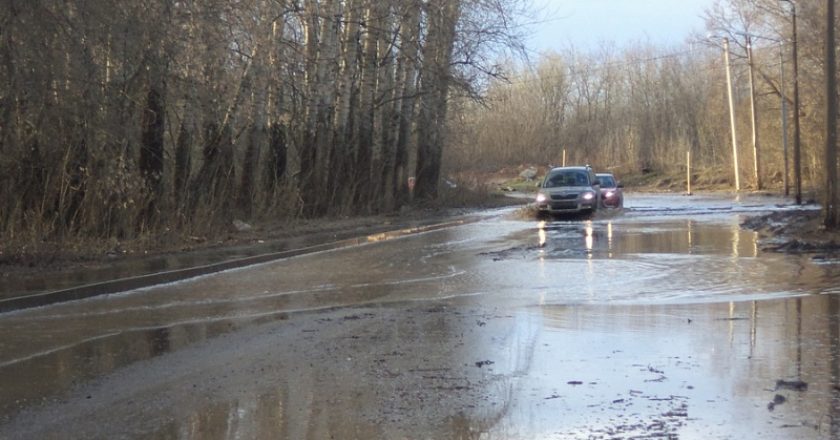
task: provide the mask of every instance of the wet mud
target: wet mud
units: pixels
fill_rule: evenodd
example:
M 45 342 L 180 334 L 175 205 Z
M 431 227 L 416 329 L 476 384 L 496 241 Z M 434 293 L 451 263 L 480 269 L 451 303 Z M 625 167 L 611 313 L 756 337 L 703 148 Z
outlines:
M 816 205 L 811 205 L 809 209 L 802 211 L 781 211 L 748 218 L 744 220 L 742 226 L 747 229 L 755 231 L 760 235 L 760 243 L 763 250 L 785 253 L 804 253 L 815 254 L 814 257 L 818 259 L 837 258 L 840 254 L 840 232 L 825 230 L 822 224 L 822 212 L 818 210 Z

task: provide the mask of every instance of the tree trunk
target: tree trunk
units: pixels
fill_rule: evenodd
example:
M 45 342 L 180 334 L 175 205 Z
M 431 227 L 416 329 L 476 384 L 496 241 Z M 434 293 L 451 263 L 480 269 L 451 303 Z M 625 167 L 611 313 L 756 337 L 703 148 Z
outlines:
M 191 153 L 193 141 L 192 127 L 188 127 L 185 121 L 181 126 L 177 141 L 175 156 L 173 187 L 173 194 L 176 206 L 180 208 L 180 205 L 185 195 L 190 176 L 192 160 Z
M 156 200 L 160 196 L 162 189 L 162 178 L 164 169 L 164 141 L 165 119 L 165 85 L 160 77 L 152 78 L 148 93 L 146 107 L 143 113 L 142 130 L 142 143 L 140 152 L 139 165 L 140 171 L 145 180 L 148 189 Z M 151 200 L 149 208 L 154 210 L 155 201 Z
M 353 206 L 360 207 L 369 207 L 371 192 L 371 180 L 373 152 L 373 126 L 375 118 L 375 110 L 374 105 L 377 88 L 377 47 L 379 40 L 379 36 L 382 31 L 380 10 L 381 6 L 379 0 L 368 0 L 365 21 L 365 35 L 361 69 L 360 94 L 357 113 L 358 123 L 355 157 L 355 176 L 353 180 L 355 192 Z
M 397 130 L 395 146 L 392 188 L 396 205 L 401 205 L 408 200 L 407 172 L 412 122 L 414 118 L 418 77 L 417 72 L 420 36 L 421 30 L 420 23 L 421 3 L 415 0 L 407 3 L 403 15 L 404 21 L 401 27 L 401 38 L 402 48 L 399 61 L 400 64 L 397 89 L 399 99 L 397 107 Z
M 274 124 L 270 129 L 269 152 L 269 157 L 266 168 L 268 178 L 265 180 L 267 189 L 273 190 L 282 180 L 286 173 L 287 161 L 287 149 L 285 128 L 280 124 Z
M 358 60 L 361 54 L 360 27 L 361 12 L 364 6 L 361 0 L 348 0 L 346 7 L 346 24 L 343 39 L 340 70 L 337 82 L 336 111 L 334 124 L 335 130 L 331 169 L 329 176 L 328 187 L 332 196 L 331 205 L 336 206 L 339 210 L 350 211 L 349 207 L 343 205 L 351 205 L 354 192 L 353 186 L 349 184 L 354 176 L 352 172 L 353 162 L 353 152 L 357 134 L 355 129 L 356 111 L 352 111 L 358 109 L 358 94 L 359 88 L 358 79 L 359 65 Z
M 328 211 L 331 195 L 328 191 L 329 179 L 334 167 L 332 153 L 334 141 L 335 99 L 335 83 L 337 75 L 338 58 L 340 54 L 339 46 L 341 25 L 341 2 L 337 0 L 326 0 L 323 7 L 326 16 L 322 18 L 320 35 L 321 39 L 319 47 L 317 81 L 315 91 L 316 102 L 315 127 L 315 148 L 317 149 L 316 176 L 315 186 L 317 198 L 316 207 L 314 214 L 323 215 Z
M 259 126 L 255 126 L 249 131 L 245 156 L 243 162 L 238 198 L 238 207 L 240 212 L 245 216 L 250 218 L 253 211 L 253 202 L 257 186 L 256 179 L 257 175 L 256 172 L 260 154 L 261 147 L 265 134 L 264 129 Z
M 378 70 L 377 100 L 374 105 L 378 112 L 374 125 L 374 149 L 372 165 L 372 189 L 371 200 L 376 212 L 390 208 L 393 204 L 391 182 L 395 162 L 393 141 L 396 137 L 395 130 L 396 102 L 395 84 L 396 66 L 393 53 L 396 49 L 394 44 L 395 34 L 392 11 L 386 1 L 380 13 L 384 18 L 381 22 L 382 30 L 379 36 L 377 60 Z
M 318 172 L 319 152 L 317 146 L 317 124 L 319 113 L 318 105 L 319 101 L 319 64 L 318 59 L 320 20 L 321 11 L 319 0 L 306 0 L 303 20 L 305 40 L 304 44 L 305 62 L 305 109 L 303 126 L 302 141 L 298 146 L 300 170 L 299 177 L 299 188 L 305 212 L 308 216 L 313 216 L 319 211 L 318 183 Z
M 88 164 L 90 158 L 84 126 L 80 126 L 75 130 L 71 130 L 77 139 L 68 144 L 64 160 L 64 177 L 56 211 L 60 213 L 63 224 L 62 232 L 72 232 L 79 226 L 78 217 L 82 203 L 85 198 L 87 191 Z
M 398 206 L 408 201 L 408 149 L 411 136 L 411 129 L 414 118 L 417 89 L 417 68 L 418 64 L 417 57 L 420 53 L 420 13 L 422 9 L 420 1 L 413 0 L 407 3 L 402 16 L 404 21 L 400 26 L 400 40 L 402 44 L 399 60 L 397 91 L 399 98 L 397 110 L 397 130 L 394 148 L 394 170 L 391 183 L 394 194 L 394 202 Z
M 205 130 L 205 145 L 203 149 L 203 161 L 202 166 L 191 185 L 191 206 L 193 211 L 199 208 L 203 208 L 223 214 L 216 220 L 226 220 L 230 217 L 235 186 L 235 171 L 232 135 L 230 128 L 226 126 L 220 129 L 216 124 L 210 123 Z
M 424 63 L 422 72 L 420 106 L 418 120 L 418 146 L 416 196 L 422 199 L 432 199 L 437 197 L 440 177 L 443 140 L 447 109 L 447 100 L 451 76 L 450 63 L 455 41 L 455 31 L 460 13 L 460 1 L 431 0 L 425 5 L 429 24 L 427 40 L 423 52 Z
M 288 157 L 287 138 L 287 129 L 281 117 L 285 112 L 283 106 L 285 102 L 285 82 L 277 81 L 281 74 L 278 64 L 285 54 L 282 43 L 283 35 L 286 26 L 285 17 L 278 17 L 272 22 L 271 33 L 271 40 L 268 46 L 269 59 L 268 64 L 266 95 L 266 120 L 268 136 L 268 156 L 265 163 L 263 183 L 264 191 L 269 195 L 273 196 L 286 173 Z

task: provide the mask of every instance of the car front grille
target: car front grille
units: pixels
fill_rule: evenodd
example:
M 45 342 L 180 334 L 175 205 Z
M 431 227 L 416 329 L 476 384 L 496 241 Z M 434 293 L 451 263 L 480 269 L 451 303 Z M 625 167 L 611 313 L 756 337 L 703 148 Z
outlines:
M 551 196 L 552 200 L 575 200 L 578 198 L 578 194 L 552 194 Z
M 563 202 L 553 202 L 551 205 L 551 209 L 556 210 L 573 209 L 577 209 L 578 207 L 577 203 L 574 201 L 568 202 L 570 201 L 567 201 Z

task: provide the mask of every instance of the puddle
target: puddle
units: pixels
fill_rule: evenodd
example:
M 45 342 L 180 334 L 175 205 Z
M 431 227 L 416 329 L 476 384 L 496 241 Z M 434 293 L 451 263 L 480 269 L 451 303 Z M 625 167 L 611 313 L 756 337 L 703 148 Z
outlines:
M 756 232 L 742 230 L 736 222 L 726 225 L 705 223 L 692 220 L 681 220 L 646 224 L 632 223 L 625 221 L 541 222 L 537 224 L 535 239 L 537 245 L 540 249 L 539 258 L 547 259 L 584 256 L 595 258 L 621 258 L 636 254 L 689 254 L 729 255 L 735 258 L 758 256 L 758 236 Z
M 0 366 L 0 377 L 3 377 L 0 404 L 0 421 L 7 420 L 21 408 L 38 403 L 40 396 L 53 394 L 53 398 L 60 398 L 64 392 L 83 382 L 107 375 L 119 369 L 140 361 L 148 360 L 218 336 L 263 323 L 286 319 L 287 314 L 279 312 L 257 318 L 241 319 L 223 319 L 216 321 L 200 320 L 196 322 L 162 328 L 121 329 L 63 346 L 53 347 L 41 352 L 29 353 L 23 358 L 11 359 L 4 357 Z M 7 354 L 11 351 L 7 343 L 0 342 L 0 349 Z M 39 338 L 38 334 L 29 333 L 32 338 Z M 64 331 L 73 332 L 74 328 L 65 328 Z
M 837 314 L 840 309 L 840 298 L 833 295 L 771 301 L 687 305 L 619 307 L 545 306 L 536 311 L 545 326 L 535 348 L 532 367 L 520 388 L 541 390 L 535 395 L 526 392 L 514 397 L 512 407 L 502 422 L 482 438 L 495 439 L 516 438 L 554 438 L 713 438 L 818 439 L 837 438 L 840 409 L 836 402 L 840 367 L 840 329 Z M 779 384 L 805 384 L 793 387 Z

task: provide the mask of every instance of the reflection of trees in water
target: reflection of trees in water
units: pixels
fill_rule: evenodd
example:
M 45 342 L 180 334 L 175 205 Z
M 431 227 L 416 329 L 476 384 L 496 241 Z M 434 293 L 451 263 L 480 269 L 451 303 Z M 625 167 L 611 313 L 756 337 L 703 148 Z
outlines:
M 807 391 L 777 390 L 787 398 L 783 411 L 793 414 L 785 416 L 789 420 L 796 420 L 802 427 L 802 433 L 813 432 L 820 434 L 828 434 L 828 438 L 837 438 L 840 433 L 840 401 L 836 398 L 840 390 L 840 297 L 830 294 L 796 298 L 779 301 L 761 301 L 756 304 L 761 313 L 757 314 L 756 323 L 758 335 L 756 344 L 757 356 L 749 362 L 754 363 L 753 370 L 766 370 L 757 378 L 764 379 L 762 383 L 755 383 L 755 387 L 771 387 L 777 380 L 794 381 L 803 381 L 808 384 Z M 756 378 L 745 377 L 742 382 L 756 382 Z
M 279 439 L 295 438 L 295 434 L 288 432 L 289 425 L 283 401 L 288 398 L 288 389 L 284 386 L 272 392 L 250 395 L 227 401 L 214 401 L 208 405 L 193 410 L 188 414 L 179 415 L 175 421 L 160 428 L 152 437 L 159 438 L 176 438 L 184 440 L 198 440 L 212 438 Z M 343 430 L 334 428 L 329 432 L 338 433 Z
M 804 297 L 775 300 L 706 304 L 643 306 L 545 306 L 541 308 L 547 326 L 564 331 L 648 335 L 666 334 L 678 341 L 686 350 L 708 359 L 692 367 L 692 376 L 709 381 L 708 387 L 720 389 L 725 397 L 728 392 L 732 410 L 739 414 L 749 414 L 778 428 L 788 423 L 792 438 L 840 438 L 840 317 L 840 295 L 814 295 Z M 754 401 L 772 401 L 777 392 L 788 399 L 783 405 L 777 405 L 773 415 L 761 406 L 751 407 Z M 808 390 L 773 389 L 778 380 L 807 382 Z M 679 350 L 666 348 L 663 356 L 679 355 Z M 676 319 L 685 315 L 692 319 L 692 325 Z M 648 340 L 639 337 L 636 342 L 646 346 Z M 695 327 L 698 323 L 706 323 L 700 332 Z M 697 402 L 688 404 L 696 410 Z
M 734 257 L 755 257 L 757 253 L 757 233 L 750 231 L 744 231 L 736 224 L 729 226 L 699 224 L 692 220 L 672 224 L 668 223 L 658 226 L 656 230 L 637 233 L 629 233 L 617 234 L 615 241 L 616 251 L 626 253 L 647 252 L 694 253 L 698 252 L 725 255 L 730 254 Z
M 829 408 L 830 430 L 831 438 L 837 438 L 840 433 L 840 401 L 835 397 L 840 391 L 838 384 L 840 380 L 840 298 L 836 295 L 827 295 L 828 307 L 828 331 L 830 347 L 830 362 L 831 380 L 826 382 L 831 384 L 832 388 L 830 391 Z
M 203 323 L 196 323 L 144 330 L 124 331 L 93 338 L 0 367 L 0 376 L 4 377 L 0 402 L 0 415 L 9 414 L 18 410 L 15 405 L 15 401 L 25 401 L 51 393 L 59 395 L 82 382 L 108 374 L 136 362 L 154 358 L 194 343 L 240 329 L 245 323 L 244 319 Z

